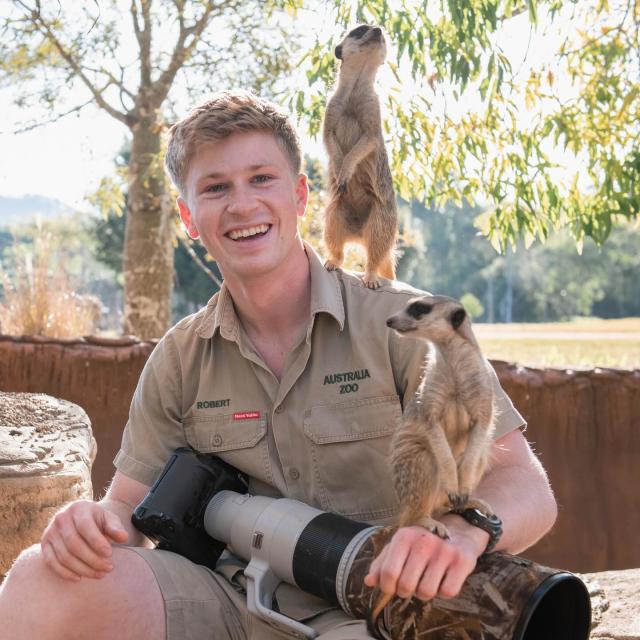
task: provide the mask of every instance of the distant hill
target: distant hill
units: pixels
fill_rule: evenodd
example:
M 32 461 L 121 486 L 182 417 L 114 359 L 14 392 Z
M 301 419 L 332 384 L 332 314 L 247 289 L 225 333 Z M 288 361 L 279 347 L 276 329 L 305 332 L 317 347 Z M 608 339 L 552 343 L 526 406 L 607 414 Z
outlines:
M 0 196 L 0 227 L 12 226 L 18 224 L 34 222 L 36 218 L 45 219 L 52 219 L 64 216 L 73 212 L 73 208 L 56 199 L 46 197 L 37 195 L 27 195 L 20 197 L 6 197 Z

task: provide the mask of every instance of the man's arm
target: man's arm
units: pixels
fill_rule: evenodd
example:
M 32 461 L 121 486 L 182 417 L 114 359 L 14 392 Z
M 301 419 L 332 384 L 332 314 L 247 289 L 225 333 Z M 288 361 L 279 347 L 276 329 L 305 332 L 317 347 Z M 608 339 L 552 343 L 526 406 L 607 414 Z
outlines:
M 149 487 L 116 471 L 107 495 L 99 502 L 84 500 L 75 501 L 66 506 L 55 515 L 43 534 L 41 545 L 43 556 L 47 565 L 59 576 L 66 579 L 76 581 L 83 577 L 100 579 L 113 568 L 111 561 L 112 543 L 121 544 L 127 543 L 131 546 L 145 546 L 151 544 L 131 523 L 132 512 L 146 494 Z
M 134 510 L 147 494 L 149 490 L 148 486 L 129 477 L 116 470 L 106 495 L 98 503 L 118 516 L 128 535 L 127 542 L 128 546 L 152 547 L 152 543 L 137 529 L 132 525 L 131 518 Z
M 457 595 L 467 577 L 475 567 L 477 559 L 485 550 L 489 537 L 487 533 L 469 524 L 458 515 L 449 514 L 443 518 L 451 537 L 445 541 L 421 527 L 409 527 L 398 530 L 391 541 L 374 562 L 365 581 L 368 586 L 379 585 L 383 592 L 405 598 L 414 594 L 423 600 L 436 596 L 449 598 Z M 520 430 L 515 430 L 498 439 L 493 446 L 491 466 L 473 495 L 487 501 L 503 522 L 503 534 L 495 549 L 517 554 L 532 545 L 551 529 L 557 515 L 557 506 L 545 472 Z

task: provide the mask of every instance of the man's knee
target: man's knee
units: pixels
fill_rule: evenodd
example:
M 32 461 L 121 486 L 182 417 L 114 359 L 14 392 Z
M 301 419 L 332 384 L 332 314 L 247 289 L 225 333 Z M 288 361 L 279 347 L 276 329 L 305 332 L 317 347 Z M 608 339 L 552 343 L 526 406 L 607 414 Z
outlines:
M 46 568 L 39 543 L 22 551 L 14 561 L 4 581 L 3 588 L 8 588 L 12 589 L 21 588 L 28 588 L 44 576 Z
M 72 638 L 86 638 L 90 632 L 96 637 L 116 637 L 117 632 L 122 638 L 164 638 L 164 605 L 160 591 L 151 569 L 139 555 L 127 548 L 114 548 L 112 557 L 114 569 L 101 579 L 83 578 L 79 581 L 70 581 L 59 576 L 46 564 L 39 545 L 34 545 L 21 553 L 10 570 L 0 593 L 0 611 L 3 615 L 19 606 L 21 613 L 18 623 L 23 626 L 32 624 L 38 626 L 38 620 L 46 620 L 47 624 L 40 637 L 37 632 L 30 637 Z M 75 633 L 58 636 L 56 630 L 72 628 Z M 95 636 L 95 623 L 99 616 L 102 635 Z M 26 611 L 38 612 L 36 617 L 30 617 Z M 123 624 L 130 634 L 122 633 Z

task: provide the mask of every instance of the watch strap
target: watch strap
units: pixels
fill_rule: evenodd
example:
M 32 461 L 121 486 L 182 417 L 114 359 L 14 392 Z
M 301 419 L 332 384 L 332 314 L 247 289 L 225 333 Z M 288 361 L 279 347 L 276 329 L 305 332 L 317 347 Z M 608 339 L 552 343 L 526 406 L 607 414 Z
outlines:
M 483 553 L 488 553 L 494 549 L 502 534 L 502 522 L 499 517 L 494 514 L 487 515 L 475 507 L 453 512 L 459 515 L 470 524 L 479 528 L 487 532 L 490 536 L 488 544 Z

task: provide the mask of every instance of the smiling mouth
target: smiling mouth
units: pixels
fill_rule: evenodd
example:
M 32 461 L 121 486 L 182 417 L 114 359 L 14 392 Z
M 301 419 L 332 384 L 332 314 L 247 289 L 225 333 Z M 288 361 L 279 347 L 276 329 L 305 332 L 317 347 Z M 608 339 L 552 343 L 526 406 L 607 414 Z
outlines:
M 224 235 L 235 241 L 239 241 L 261 237 L 267 233 L 271 227 L 271 225 L 265 224 L 261 224 L 252 227 L 240 230 L 233 230 Z

